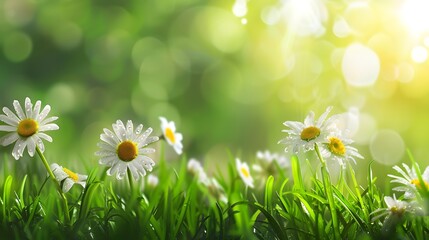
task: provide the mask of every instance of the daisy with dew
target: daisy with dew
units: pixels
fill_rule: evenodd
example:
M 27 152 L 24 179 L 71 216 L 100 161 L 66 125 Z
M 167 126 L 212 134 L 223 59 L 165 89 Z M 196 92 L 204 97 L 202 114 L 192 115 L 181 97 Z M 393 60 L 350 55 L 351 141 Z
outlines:
M 303 123 L 295 121 L 287 121 L 283 123 L 283 124 L 290 129 L 282 130 L 288 134 L 288 136 L 278 142 L 286 145 L 285 151 L 287 152 L 298 153 L 300 149 L 305 152 L 313 150 L 316 143 L 320 143 L 324 142 L 326 138 L 331 132 L 336 131 L 335 121 L 338 117 L 333 116 L 328 119 L 326 119 L 332 107 L 328 107 L 325 112 L 321 115 L 317 121 L 315 120 L 314 116 L 314 112 L 311 111 L 306 117 Z
M 334 134 L 327 137 L 326 141 L 321 149 L 321 153 L 324 158 L 336 160 L 345 169 L 347 162 L 352 161 L 356 164 L 355 158 L 363 159 L 363 156 L 359 154 L 357 149 L 349 145 L 353 142 L 351 139 L 347 138 L 338 131 Z
M 99 164 L 110 167 L 107 172 L 108 176 L 115 175 L 118 180 L 123 179 L 123 178 L 128 170 L 134 179 L 138 180 L 140 175 L 145 176 L 147 171 L 152 171 L 155 162 L 145 154 L 155 153 L 155 149 L 146 146 L 159 140 L 157 136 L 149 136 L 152 132 L 152 127 L 143 132 L 143 124 L 138 125 L 135 130 L 131 120 L 128 120 L 126 126 L 121 120 L 117 120 L 116 123 L 112 124 L 113 132 L 111 130 L 104 128 L 103 132 L 100 136 L 101 142 L 97 143 L 101 150 L 96 152 L 96 155 L 100 157 Z
M 168 122 L 166 118 L 162 117 L 160 117 L 161 123 L 161 127 L 163 134 L 164 138 L 166 139 L 167 143 L 173 147 L 176 152 L 179 156 L 182 152 L 183 144 L 182 146 L 182 141 L 183 137 L 181 133 L 176 132 L 176 130 L 175 123 L 172 121 Z
M 42 139 L 52 142 L 52 138 L 44 132 L 59 129 L 58 125 L 52 122 L 59 118 L 54 116 L 46 118 L 51 109 L 50 105 L 46 105 L 41 111 L 41 101 L 36 101 L 34 108 L 30 98 L 26 97 L 23 109 L 21 105 L 16 99 L 13 104 L 16 114 L 12 112 L 9 108 L 5 107 L 3 109 L 4 114 L 0 114 L 0 121 L 1 121 L 8 125 L 0 125 L 0 131 L 10 132 L 1 138 L 0 139 L 0 144 L 6 146 L 16 142 L 12 151 L 12 156 L 17 160 L 24 155 L 23 154 L 26 147 L 28 152 L 31 157 L 33 157 L 38 147 L 38 149 L 43 153 L 45 149 Z
M 427 167 L 421 176 L 423 181 L 423 183 L 418 179 L 417 173 L 415 168 L 410 168 L 407 164 L 403 163 L 402 165 L 404 169 L 402 169 L 398 166 L 395 165 L 393 168 L 403 176 L 398 176 L 390 174 L 387 175 L 392 178 L 391 183 L 398 183 L 403 185 L 396 187 L 392 189 L 396 191 L 404 192 L 404 198 L 408 199 L 415 198 L 418 191 L 423 189 L 423 185 L 429 190 L 429 167 Z M 416 164 L 417 168 L 419 166 Z
M 254 182 L 253 178 L 250 174 L 249 168 L 246 162 L 241 162 L 240 159 L 236 158 L 236 167 L 239 174 L 239 175 L 247 187 L 253 188 L 254 186 L 253 182 Z
M 80 184 L 84 189 L 86 185 L 87 175 L 83 175 L 75 173 L 68 169 L 57 164 L 58 163 L 52 163 L 50 167 L 56 179 L 62 186 L 62 191 L 65 193 L 69 191 L 71 187 L 75 184 Z

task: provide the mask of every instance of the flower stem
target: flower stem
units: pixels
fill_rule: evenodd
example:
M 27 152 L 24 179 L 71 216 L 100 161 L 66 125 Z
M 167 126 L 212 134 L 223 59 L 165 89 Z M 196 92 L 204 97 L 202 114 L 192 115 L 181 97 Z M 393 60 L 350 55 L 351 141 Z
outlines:
M 127 166 L 127 175 L 130 188 L 131 194 L 133 197 L 134 189 L 134 185 L 131 172 L 129 168 Z
M 56 179 L 45 157 L 40 149 L 36 145 L 36 150 L 44 165 L 50 177 L 53 181 L 55 184 L 57 188 L 57 191 L 61 198 L 62 199 L 65 216 L 65 225 L 69 225 L 70 223 L 70 217 L 69 212 L 67 199 L 61 188 L 60 184 L 59 183 Z
M 332 189 L 332 186 L 329 173 L 328 174 L 326 163 L 321 154 L 318 146 L 316 142 L 315 144 L 315 150 L 317 155 L 319 159 L 322 164 L 321 170 L 323 181 L 325 193 L 327 197 L 331 215 L 333 228 L 334 232 L 334 239 L 341 239 L 340 234 L 338 220 L 335 206 L 334 197 Z

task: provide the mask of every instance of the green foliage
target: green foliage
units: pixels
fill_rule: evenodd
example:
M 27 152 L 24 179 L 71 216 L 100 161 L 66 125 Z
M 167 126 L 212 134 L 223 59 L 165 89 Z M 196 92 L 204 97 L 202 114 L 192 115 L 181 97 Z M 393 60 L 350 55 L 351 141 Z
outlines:
M 227 195 L 228 203 L 220 201 L 200 182 L 187 172 L 187 160 L 184 156 L 178 164 L 171 164 L 162 159 L 154 170 L 160 177 L 160 183 L 155 187 L 150 186 L 145 182 L 135 182 L 132 189 L 125 181 L 120 182 L 104 179 L 104 173 L 99 174 L 97 170 L 91 171 L 85 189 L 74 188 L 66 195 L 69 201 L 70 225 L 65 224 L 61 213 L 62 209 L 55 187 L 47 178 L 42 181 L 32 183 L 28 181 L 32 175 L 25 175 L 20 179 L 12 177 L 15 172 L 10 172 L 0 186 L 1 196 L 1 231 L 4 236 L 16 239 L 115 239 L 127 238 L 148 239 L 378 239 L 388 236 L 393 239 L 397 238 L 426 239 L 429 235 L 429 220 L 425 217 L 409 217 L 394 225 L 394 230 L 387 236 L 383 229 L 387 221 L 371 219 L 370 213 L 384 207 L 382 191 L 375 185 L 375 180 L 369 165 L 367 183 L 364 187 L 357 185 L 353 170 L 345 171 L 341 181 L 335 185 L 329 185 L 331 191 L 326 191 L 328 179 L 319 179 L 318 174 L 313 175 L 308 183 L 290 184 L 288 178 L 267 176 L 264 187 L 252 189 L 244 188 L 244 184 L 239 178 L 231 157 L 227 176 L 219 172 L 217 176 Z M 295 176 L 300 176 L 300 160 L 295 158 Z M 333 205 L 331 207 L 328 194 L 332 194 Z M 325 178 L 330 178 L 329 172 L 325 172 Z M 333 212 L 338 222 L 334 223 Z

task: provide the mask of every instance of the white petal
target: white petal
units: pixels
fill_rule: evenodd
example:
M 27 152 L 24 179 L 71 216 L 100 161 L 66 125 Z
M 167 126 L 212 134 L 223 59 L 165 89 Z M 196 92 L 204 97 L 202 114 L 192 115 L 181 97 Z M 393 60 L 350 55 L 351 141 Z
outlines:
M 24 109 L 25 107 L 26 118 L 31 118 L 33 114 L 32 115 L 32 110 L 33 106 L 31 102 L 30 98 L 26 97 L 25 102 Z
M 17 131 L 17 127 L 15 126 L 16 127 L 12 126 L 2 125 L 0 127 L 0 131 L 12 132 L 16 132 Z
M 115 133 L 119 140 L 120 138 L 121 142 L 123 139 L 124 141 L 126 136 L 125 131 L 125 127 L 122 121 L 117 119 L 116 124 L 112 124 L 112 127 Z
M 126 126 L 126 138 L 129 139 L 133 139 L 133 133 L 134 129 L 133 124 L 131 120 L 128 120 Z
M 18 139 L 14 146 L 12 153 L 12 156 L 17 160 L 24 155 L 23 154 L 25 148 L 27 144 L 25 140 L 24 142 L 22 139 Z
M 11 126 L 15 126 L 15 130 L 16 129 L 16 125 L 17 127 L 19 123 L 20 122 L 15 119 L 5 115 L 0 115 L 0 121 L 1 121 Z
M 157 136 L 151 136 L 153 137 L 149 137 L 143 141 L 138 144 L 138 148 L 146 146 L 150 144 L 159 140 L 159 137 Z
M 10 118 L 14 120 L 18 123 L 20 120 L 9 108 L 5 107 L 3 107 L 3 112 Z
M 103 130 L 107 137 L 108 137 L 112 138 L 115 142 L 116 143 L 115 145 L 121 141 L 112 131 L 106 128 L 103 128 Z
M 51 123 L 49 124 L 48 124 L 40 126 L 39 131 L 45 131 L 58 130 L 59 128 L 59 126 L 57 124 Z
M 33 157 L 35 152 L 36 145 L 34 140 L 33 137 L 34 136 L 27 138 L 27 150 L 30 156 Z
M 139 174 L 136 167 L 135 167 L 133 163 L 129 163 L 131 164 L 128 164 L 128 168 L 129 168 L 131 173 L 134 180 L 137 181 L 139 178 Z
M 107 170 L 107 174 L 110 176 L 114 175 L 118 170 L 120 164 L 121 165 L 122 163 L 118 161 L 116 161 L 112 166 L 111 168 Z
M 46 141 L 51 142 L 53 141 L 52 137 L 51 137 L 48 135 L 44 133 L 40 132 L 38 132 L 37 135 L 39 137 L 46 140 Z M 37 143 L 39 144 L 38 141 Z
M 33 113 L 31 117 L 33 119 L 37 119 L 39 115 L 41 106 L 41 101 L 39 100 L 37 101 L 36 102 L 34 108 Z
M 117 149 L 116 148 L 119 142 L 116 142 L 116 140 L 109 136 L 105 134 L 101 134 L 100 137 L 100 139 L 111 146 L 111 148 Z
M 304 121 L 304 125 L 307 127 L 309 126 L 313 126 L 314 124 L 314 114 L 315 116 L 314 112 L 310 111 L 308 115 L 306 117 Z
M 18 140 L 19 136 L 16 132 L 12 132 L 14 133 L 10 133 L 6 135 L 1 138 L 0 139 L 0 144 L 4 146 L 5 146 L 9 145 Z
M 62 189 L 64 193 L 68 192 L 71 188 L 73 186 L 74 182 L 72 179 L 68 178 L 66 178 L 63 183 L 63 187 Z
M 69 177 L 67 173 L 65 172 L 64 171 L 62 167 L 57 164 L 55 167 L 54 165 L 55 169 L 52 169 L 52 173 L 53 172 L 55 177 L 58 182 L 59 182 Z
M 103 165 L 112 166 L 114 162 L 120 161 L 116 155 L 111 155 L 113 156 L 108 156 L 100 158 L 99 163 L 99 164 Z
M 57 116 L 53 116 L 48 118 L 47 118 L 40 122 L 41 125 L 44 125 L 54 121 L 58 119 L 58 118 Z
M 138 145 L 140 148 L 140 146 L 144 146 L 144 144 L 143 144 L 147 137 L 152 133 L 153 129 L 149 127 L 149 128 L 146 129 L 144 133 L 137 138 L 136 141 L 136 142 L 140 143 Z
M 117 179 L 119 180 L 123 179 L 127 171 L 127 165 L 128 164 L 123 163 L 119 164 L 118 170 L 116 176 Z
M 137 135 L 141 134 L 142 128 L 143 130 L 143 125 L 141 124 L 139 124 L 137 128 L 135 129 L 135 133 L 136 137 Z M 133 140 L 135 140 L 134 138 Z
M 14 100 L 13 104 L 15 111 L 17 114 L 17 115 L 21 120 L 26 119 L 25 113 L 24 112 L 19 102 L 20 101 Z
M 141 175 L 144 176 L 146 175 L 146 171 L 144 167 L 143 168 L 144 164 L 144 163 L 142 159 L 141 158 L 137 158 L 133 161 L 136 163 L 133 164 L 134 166 Z
M 51 108 L 49 105 L 47 105 L 43 108 L 42 112 L 41 112 L 36 120 L 36 121 L 40 123 L 45 119 L 49 112 L 50 112 Z
M 150 158 L 146 156 L 140 156 L 143 162 L 143 166 L 147 171 L 151 172 L 152 170 L 154 165 L 155 165 L 154 161 Z
M 155 152 L 156 150 L 153 148 L 141 148 L 138 150 L 140 154 L 150 154 Z

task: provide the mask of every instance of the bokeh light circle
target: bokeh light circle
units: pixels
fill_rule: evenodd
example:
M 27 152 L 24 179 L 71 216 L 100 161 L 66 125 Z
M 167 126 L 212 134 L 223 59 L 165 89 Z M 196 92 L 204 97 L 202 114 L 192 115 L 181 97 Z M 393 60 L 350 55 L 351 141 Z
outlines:
M 8 34 L 5 38 L 3 42 L 3 47 L 4 53 L 7 59 L 13 62 L 21 62 L 28 58 L 32 51 L 33 45 L 31 38 L 25 33 L 21 32 L 13 32 Z
M 385 129 L 375 132 L 371 138 L 369 147 L 370 147 L 371 156 L 373 157 L 375 161 L 384 165 L 392 165 L 396 164 L 400 161 L 403 156 L 405 152 L 405 145 L 403 140 L 401 136 L 397 132 L 392 130 Z
M 371 49 L 363 45 L 358 43 L 354 43 L 347 47 L 344 54 L 342 61 L 342 71 L 346 81 L 349 85 L 357 87 L 364 87 L 373 85 L 377 79 L 380 71 L 380 62 L 379 58 L 375 52 Z

